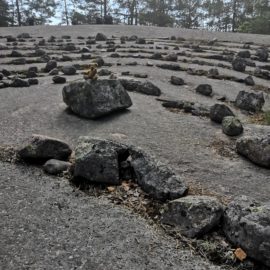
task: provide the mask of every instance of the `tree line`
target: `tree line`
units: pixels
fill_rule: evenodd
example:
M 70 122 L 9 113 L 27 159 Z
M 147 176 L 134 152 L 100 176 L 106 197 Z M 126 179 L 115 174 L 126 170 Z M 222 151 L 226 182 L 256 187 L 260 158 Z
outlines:
M 67 25 L 99 23 L 122 23 L 134 25 L 178 26 L 188 28 L 200 28 L 218 31 L 234 31 L 266 34 L 270 34 L 270 0 L 0 0 L 0 26 L 14 26 L 40 24 L 60 22 Z

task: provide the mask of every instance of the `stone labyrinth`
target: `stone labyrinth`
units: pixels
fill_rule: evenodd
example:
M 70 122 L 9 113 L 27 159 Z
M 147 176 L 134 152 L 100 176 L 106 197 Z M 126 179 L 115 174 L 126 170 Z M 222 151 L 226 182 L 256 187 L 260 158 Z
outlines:
M 164 230 L 166 234 L 170 235 L 217 265 L 222 265 L 230 269 L 267 269 L 270 265 L 270 204 L 269 200 L 270 184 L 270 102 L 269 95 L 270 67 L 269 52 L 270 42 L 250 41 L 250 36 L 231 40 L 226 36 L 194 38 L 176 31 L 174 35 L 167 36 L 165 29 L 162 36 L 145 31 L 123 34 L 110 28 L 90 34 L 70 30 L 70 34 L 52 33 L 44 37 L 32 28 L 25 28 L 20 33 L 18 28 L 15 34 L 0 35 L 0 87 L 2 132 L 0 162 L 9 162 L 25 166 L 37 166 L 47 174 L 68 179 L 75 189 L 81 189 L 89 195 L 108 199 L 116 204 L 124 205 Z

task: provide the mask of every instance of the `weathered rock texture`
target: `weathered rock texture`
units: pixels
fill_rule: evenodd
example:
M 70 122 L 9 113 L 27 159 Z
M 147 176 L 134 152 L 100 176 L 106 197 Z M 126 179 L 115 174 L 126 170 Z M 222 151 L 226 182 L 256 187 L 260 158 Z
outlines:
M 93 119 L 109 114 L 113 112 L 122 110 L 130 107 L 132 104 L 131 98 L 118 80 L 96 80 L 94 81 L 89 80 L 85 81 L 75 82 L 64 87 L 62 92 L 64 101 L 74 113 L 80 116 L 88 118 Z
M 245 196 L 241 196 L 236 198 L 228 206 L 225 211 L 224 218 L 224 224 L 223 228 L 226 236 L 235 246 L 240 247 L 246 252 L 248 256 L 254 259 L 259 261 L 268 266 L 270 266 L 270 203 L 263 205 L 257 202 L 253 199 Z

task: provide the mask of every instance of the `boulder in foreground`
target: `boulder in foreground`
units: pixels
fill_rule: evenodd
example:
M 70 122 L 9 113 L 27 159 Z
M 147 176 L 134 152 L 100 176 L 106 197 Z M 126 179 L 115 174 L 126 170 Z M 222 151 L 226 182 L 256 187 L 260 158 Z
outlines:
M 32 135 L 32 136 L 22 149 L 19 150 L 18 153 L 21 158 L 25 160 L 32 161 L 45 161 L 51 159 L 67 160 L 70 155 L 72 151 L 68 144 L 60 140 L 42 135 Z
M 171 225 L 176 226 L 176 230 L 180 230 L 180 233 L 190 238 L 201 236 L 209 231 L 219 224 L 220 221 L 223 214 L 223 209 L 222 205 L 216 198 L 207 196 L 187 196 L 182 198 L 171 201 L 167 204 L 162 215 L 161 219 L 162 223 Z
M 254 163 L 258 165 L 263 167 L 270 168 L 270 135 L 262 137 L 256 136 L 246 136 L 241 138 L 237 140 L 236 144 L 236 148 L 237 152 L 247 158 Z
M 80 116 L 87 118 L 93 119 L 98 118 L 102 116 L 107 115 L 113 112 L 123 110 L 130 107 L 132 104 L 131 98 L 118 80 L 109 80 L 105 79 L 103 80 L 97 80 L 91 81 L 91 80 L 75 82 L 68 85 L 64 87 L 62 92 L 64 101 L 74 113 Z
M 112 184 L 117 185 L 121 183 L 121 181 L 126 180 L 126 176 L 128 175 L 141 186 L 142 189 L 155 199 L 163 200 L 179 198 L 185 194 L 187 190 L 187 188 L 179 176 L 175 175 L 170 168 L 160 163 L 139 149 L 132 146 L 111 141 L 87 137 L 81 137 L 75 151 L 75 161 L 74 174 L 75 180 L 80 182 L 80 179 L 83 179 L 83 183 L 91 183 Z
M 248 256 L 270 267 L 270 203 L 265 204 L 261 204 L 253 199 L 245 196 L 241 196 L 234 199 L 227 207 L 225 211 L 224 218 L 224 223 L 223 229 L 226 236 L 235 246 L 240 247 L 246 252 Z

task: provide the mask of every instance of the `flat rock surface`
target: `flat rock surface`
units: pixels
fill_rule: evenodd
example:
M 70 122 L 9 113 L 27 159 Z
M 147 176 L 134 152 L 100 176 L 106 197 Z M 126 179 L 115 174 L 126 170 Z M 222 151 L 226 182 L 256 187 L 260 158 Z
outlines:
M 46 63 L 8 64 L 13 58 L 7 57 L 15 47 L 10 43 L 7 49 L 1 50 L 0 67 L 11 71 L 24 71 L 33 66 L 38 66 L 39 84 L 24 88 L 12 87 L 0 89 L 0 145 L 21 145 L 24 140 L 34 134 L 41 134 L 64 140 L 74 148 L 79 136 L 91 136 L 115 140 L 140 147 L 171 167 L 187 183 L 199 191 L 229 196 L 249 195 L 260 201 L 268 201 L 270 192 L 270 171 L 257 166 L 235 153 L 235 141 L 222 134 L 221 125 L 213 123 L 207 118 L 196 117 L 188 113 L 167 110 L 153 97 L 133 92 L 129 93 L 133 103 L 132 107 L 124 113 L 116 114 L 94 121 L 80 118 L 71 113 L 62 100 L 62 85 L 53 84 L 52 77 L 40 71 Z M 84 269 L 211 269 L 208 264 L 187 251 L 174 249 L 174 242 L 165 238 L 142 219 L 127 210 L 111 204 L 100 198 L 93 198 L 72 192 L 72 187 L 64 180 L 47 176 L 40 170 L 0 163 L 1 207 L 1 243 L 1 266 L 5 269 L 75 269 L 75 266 Z M 45 50 L 50 57 L 62 57 L 63 53 L 73 61 L 57 60 L 58 69 L 65 65 L 88 65 L 92 61 L 82 59 L 80 49 L 85 47 L 85 41 L 78 40 L 77 36 L 95 36 L 99 31 L 109 38 L 113 35 L 117 37 L 116 44 L 120 44 L 120 36 L 138 35 L 155 44 L 136 44 L 133 40 L 115 51 L 122 57 L 116 58 L 110 57 L 111 53 L 102 48 L 98 49 L 96 45 L 107 46 L 102 41 L 92 45 L 91 57 L 102 56 L 105 62 L 112 65 L 108 69 L 119 78 L 134 79 L 133 74 L 148 74 L 147 80 L 159 87 L 165 100 L 184 100 L 201 104 L 209 107 L 218 102 L 216 98 L 226 96 L 226 101 L 234 101 L 240 90 L 251 92 L 257 89 L 235 81 L 213 79 L 206 76 L 196 76 L 183 71 L 173 71 L 156 67 L 157 64 L 176 64 L 186 69 L 191 68 L 205 72 L 217 67 L 220 75 L 233 76 L 244 80 L 256 67 L 247 66 L 245 73 L 233 71 L 230 62 L 210 58 L 216 54 L 221 55 L 224 49 L 233 50 L 234 54 L 241 50 L 244 42 L 255 41 L 250 50 L 252 56 L 261 45 L 270 46 L 270 36 L 253 35 L 234 33 L 218 33 L 195 30 L 149 27 L 121 26 L 46 26 L 1 28 L 1 35 L 15 35 L 27 32 L 39 41 L 39 36 L 48 39 L 52 34 L 59 39 L 63 35 L 70 35 L 78 51 L 67 52 L 51 44 L 39 47 Z M 270 127 L 250 124 L 249 117 L 229 103 L 224 103 L 231 108 L 244 125 L 244 135 L 269 135 Z M 201 40 L 211 40 L 217 37 L 219 45 L 215 48 L 203 45 L 203 52 L 195 52 L 191 49 L 168 39 L 171 35 L 187 38 L 187 44 L 194 45 Z M 213 89 L 213 98 L 197 95 L 194 89 L 200 84 L 210 84 Z M 27 41 L 23 44 L 19 43 L 16 50 L 24 54 L 27 61 L 34 58 L 26 56 L 35 51 L 33 43 Z M 177 62 L 149 59 L 156 52 L 162 53 L 164 58 L 174 52 L 179 53 Z M 269 80 L 254 77 L 255 86 L 269 88 Z M 181 77 L 187 85 L 175 86 L 170 83 L 171 76 Z M 77 75 L 65 76 L 68 83 L 82 78 L 81 70 L 77 70 Z M 265 102 L 263 110 L 270 110 L 269 91 L 264 91 Z M 270 64 L 253 60 L 257 66 Z M 121 72 L 127 72 L 131 75 L 121 77 Z M 175 44 L 180 47 L 180 51 L 174 51 Z M 6 44 L 6 39 L 0 39 L 0 43 Z M 130 52 L 131 46 L 138 46 Z M 206 61 L 202 66 L 198 61 Z M 150 60 L 153 66 L 146 65 Z M 131 66 L 135 61 L 137 65 Z
M 104 198 L 90 197 L 79 191 L 75 191 L 66 179 L 56 178 L 44 175 L 40 169 L 13 165 L 6 163 L 0 163 L 0 179 L 1 183 L 0 198 L 1 211 L 0 226 L 0 239 L 1 243 L 0 256 L 0 269 L 44 269 L 48 270 L 61 269 L 98 269 L 102 270 L 121 269 L 161 269 L 206 270 L 210 269 L 217 270 L 222 268 L 211 265 L 196 255 L 191 255 L 190 250 L 178 249 L 176 241 L 164 236 L 161 232 L 147 224 L 145 220 L 133 214 L 127 209 L 119 207 L 110 203 Z

